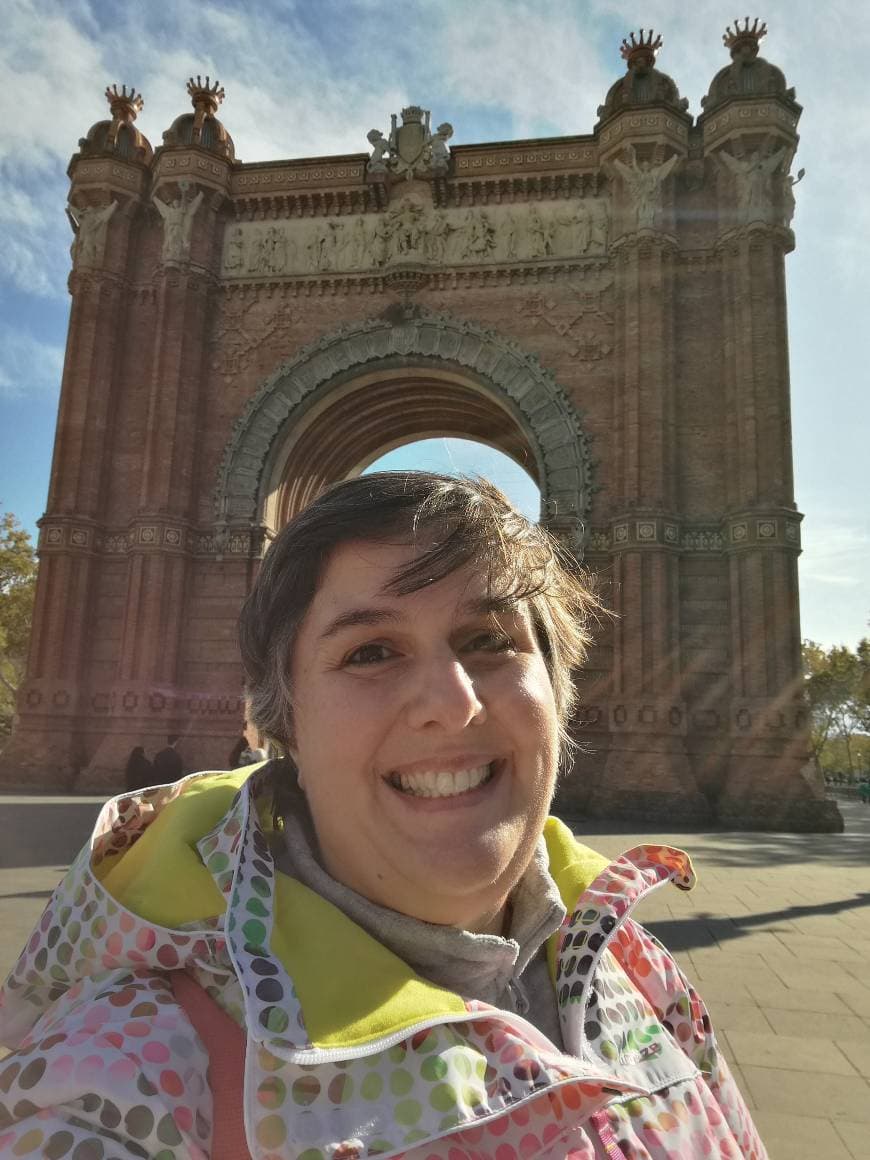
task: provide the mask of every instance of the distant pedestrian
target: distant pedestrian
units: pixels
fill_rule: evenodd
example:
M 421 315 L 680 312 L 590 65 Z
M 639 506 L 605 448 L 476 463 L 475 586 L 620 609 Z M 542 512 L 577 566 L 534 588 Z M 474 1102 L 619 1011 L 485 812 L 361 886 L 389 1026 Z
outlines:
M 145 788 L 155 784 L 155 773 L 153 763 L 147 758 L 143 746 L 136 746 L 132 750 L 128 758 L 125 771 L 125 789 L 130 792 Z
M 228 760 L 228 769 L 232 770 L 238 768 L 241 763 L 240 759 L 243 752 L 249 748 L 249 742 L 243 733 L 238 739 L 230 752 Z
M 167 747 L 159 751 L 154 758 L 154 772 L 157 784 L 164 784 L 178 780 L 183 775 L 183 762 L 176 748 L 177 744 L 180 739 L 180 735 L 169 735 L 167 739 Z
M 859 786 L 859 795 L 865 806 L 870 806 L 870 780 L 864 780 Z

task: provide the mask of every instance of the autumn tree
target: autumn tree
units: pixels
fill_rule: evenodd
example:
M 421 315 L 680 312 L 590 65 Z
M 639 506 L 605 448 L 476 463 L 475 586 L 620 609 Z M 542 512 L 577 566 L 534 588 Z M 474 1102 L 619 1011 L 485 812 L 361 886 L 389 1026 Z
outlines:
M 827 650 L 812 640 L 803 641 L 804 687 L 811 711 L 813 755 L 817 763 L 826 770 L 841 769 L 845 764 L 851 774 L 864 767 L 870 724 L 870 639 L 864 637 L 854 651 L 845 646 L 835 646 Z
M 31 627 L 37 565 L 35 553 L 29 533 L 24 530 L 13 515 L 7 512 L 0 515 L 0 742 L 11 732 L 16 695 L 24 674 Z

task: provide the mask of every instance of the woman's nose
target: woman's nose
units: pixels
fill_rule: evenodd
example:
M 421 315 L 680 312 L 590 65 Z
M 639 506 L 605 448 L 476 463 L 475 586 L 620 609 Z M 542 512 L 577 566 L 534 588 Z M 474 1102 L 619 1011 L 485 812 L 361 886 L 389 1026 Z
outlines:
M 471 725 L 482 723 L 486 715 L 485 707 L 470 675 L 459 659 L 451 657 L 421 665 L 408 689 L 407 718 L 409 725 L 416 729 L 439 727 L 452 732 L 461 730 Z

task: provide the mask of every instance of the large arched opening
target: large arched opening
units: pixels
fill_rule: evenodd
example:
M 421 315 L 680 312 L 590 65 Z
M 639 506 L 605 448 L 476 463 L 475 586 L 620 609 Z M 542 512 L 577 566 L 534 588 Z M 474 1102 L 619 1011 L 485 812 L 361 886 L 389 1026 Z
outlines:
M 575 409 L 553 378 L 534 358 L 485 328 L 435 315 L 376 319 L 343 330 L 302 351 L 264 384 L 238 423 L 226 452 L 217 493 L 218 521 L 224 528 L 254 524 L 273 534 L 330 483 L 359 474 L 390 450 L 419 439 L 450 437 L 469 439 L 500 451 L 527 472 L 540 491 L 540 513 L 547 526 L 580 549 L 590 494 L 588 445 Z

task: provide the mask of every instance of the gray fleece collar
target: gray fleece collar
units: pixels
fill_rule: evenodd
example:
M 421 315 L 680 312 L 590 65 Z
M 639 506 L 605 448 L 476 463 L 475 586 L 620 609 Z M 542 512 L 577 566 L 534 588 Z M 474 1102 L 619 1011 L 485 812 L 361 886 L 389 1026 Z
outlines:
M 377 905 L 331 877 L 318 862 L 311 819 L 302 793 L 292 795 L 295 809 L 284 816 L 283 841 L 274 852 L 278 869 L 292 876 L 329 901 L 422 976 L 467 998 L 498 1004 L 507 986 L 520 976 L 548 937 L 560 927 L 566 912 L 555 883 L 549 873 L 547 853 L 543 838 L 539 839 L 531 863 L 512 894 L 509 937 L 468 932 L 460 929 L 427 923 Z

